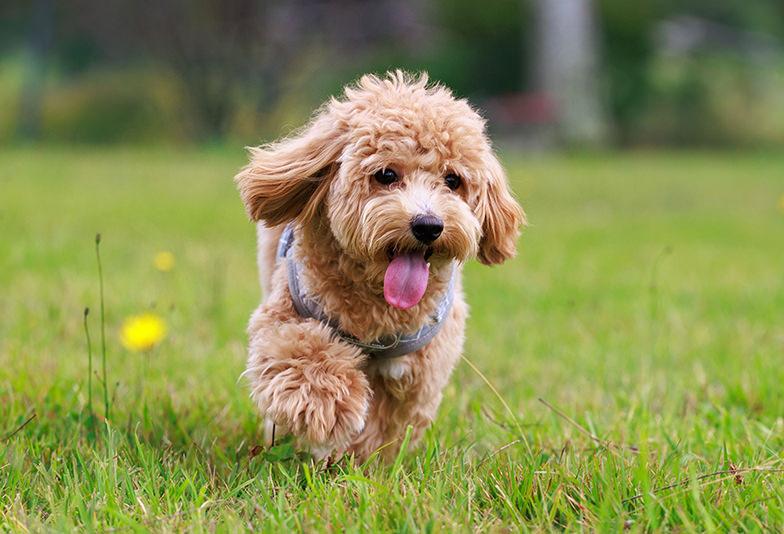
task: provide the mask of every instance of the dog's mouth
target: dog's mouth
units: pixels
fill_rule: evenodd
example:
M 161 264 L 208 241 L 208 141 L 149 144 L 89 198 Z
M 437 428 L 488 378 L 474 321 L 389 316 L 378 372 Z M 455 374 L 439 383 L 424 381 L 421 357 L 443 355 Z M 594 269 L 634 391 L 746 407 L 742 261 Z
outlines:
M 423 255 L 425 261 L 428 261 L 432 255 L 435 250 L 431 247 L 421 249 L 409 250 L 400 250 L 395 247 L 388 247 L 386 251 L 386 256 L 388 261 L 392 261 L 395 256 L 402 254 L 416 254 Z
M 396 308 L 405 310 L 414 307 L 422 298 L 427 288 L 429 273 L 429 265 L 428 260 L 433 252 L 432 248 L 413 250 L 399 250 L 391 248 L 386 252 L 389 260 L 384 279 L 384 297 L 389 305 Z

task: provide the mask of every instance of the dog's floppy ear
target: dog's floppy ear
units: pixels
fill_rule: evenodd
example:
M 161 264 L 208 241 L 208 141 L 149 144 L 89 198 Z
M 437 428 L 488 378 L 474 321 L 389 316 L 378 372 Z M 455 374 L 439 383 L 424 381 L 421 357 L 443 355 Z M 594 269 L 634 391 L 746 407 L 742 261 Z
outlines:
M 482 237 L 479 245 L 478 260 L 487 265 L 499 264 L 514 256 L 516 252 L 516 242 L 522 225 L 526 224 L 525 213 L 513 197 L 504 171 L 500 163 L 492 153 L 487 156 L 482 174 L 483 178 L 483 189 L 480 195 L 477 207 L 477 213 L 482 224 Z
M 278 142 L 250 149 L 250 163 L 234 178 L 248 214 L 255 221 L 264 220 L 270 227 L 297 219 L 303 222 L 310 220 L 315 214 L 328 189 L 331 176 L 337 171 L 337 161 L 344 147 L 344 135 L 338 123 L 327 109 L 318 114 L 300 133 Z

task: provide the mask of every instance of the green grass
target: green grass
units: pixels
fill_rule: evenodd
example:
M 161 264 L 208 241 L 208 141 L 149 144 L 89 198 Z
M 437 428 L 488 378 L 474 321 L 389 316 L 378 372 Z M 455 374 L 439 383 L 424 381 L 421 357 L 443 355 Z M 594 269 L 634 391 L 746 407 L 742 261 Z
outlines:
M 327 469 L 282 447 L 259 453 L 259 421 L 242 382 L 246 319 L 258 300 L 253 228 L 246 220 L 230 178 L 245 158 L 240 150 L 209 151 L 30 149 L 0 151 L 0 521 L 2 530 L 216 530 L 483 531 L 573 529 L 607 530 L 784 530 L 784 210 L 778 206 L 784 190 L 784 156 L 684 153 L 557 157 L 506 157 L 515 187 L 531 218 L 517 260 L 492 270 L 471 262 L 465 273 L 471 308 L 466 355 L 492 387 L 464 361 L 455 372 L 437 420 L 416 452 L 401 456 L 394 465 L 339 463 Z M 168 321 L 170 335 L 150 355 L 129 354 L 119 342 L 119 327 L 125 316 L 152 309 Z M 99 302 L 93 235 L 102 232 L 111 420 L 102 421 Z M 93 342 L 95 425 L 88 409 L 88 359 L 82 320 L 86 305 Z M 158 250 L 172 250 L 178 263 L 172 273 L 156 272 L 151 261 Z

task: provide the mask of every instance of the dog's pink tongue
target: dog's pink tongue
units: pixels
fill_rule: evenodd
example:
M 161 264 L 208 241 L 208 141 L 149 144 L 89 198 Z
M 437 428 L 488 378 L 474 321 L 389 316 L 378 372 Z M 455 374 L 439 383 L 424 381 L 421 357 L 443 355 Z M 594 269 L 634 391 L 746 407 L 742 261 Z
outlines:
M 416 305 L 422 298 L 427 288 L 429 269 L 423 253 L 408 253 L 396 255 L 389 264 L 386 270 L 384 280 L 384 297 L 388 304 L 394 307 L 402 309 L 408 309 Z

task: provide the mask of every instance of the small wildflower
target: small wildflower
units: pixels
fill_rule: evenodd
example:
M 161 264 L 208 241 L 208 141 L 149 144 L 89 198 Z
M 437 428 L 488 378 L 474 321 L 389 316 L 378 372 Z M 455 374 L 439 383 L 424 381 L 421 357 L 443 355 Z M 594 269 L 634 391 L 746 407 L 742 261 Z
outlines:
M 784 194 L 782 194 L 779 199 L 779 201 L 778 206 L 780 210 L 784 212 Z
M 142 314 L 128 317 L 124 322 L 121 329 L 121 342 L 127 349 L 136 352 L 149 350 L 162 341 L 166 334 L 166 324 L 163 319 L 156 315 L 151 313 Z
M 159 251 L 154 257 L 153 261 L 154 267 L 158 270 L 162 272 L 168 272 L 172 271 L 175 265 L 175 258 L 172 252 L 166 251 Z

